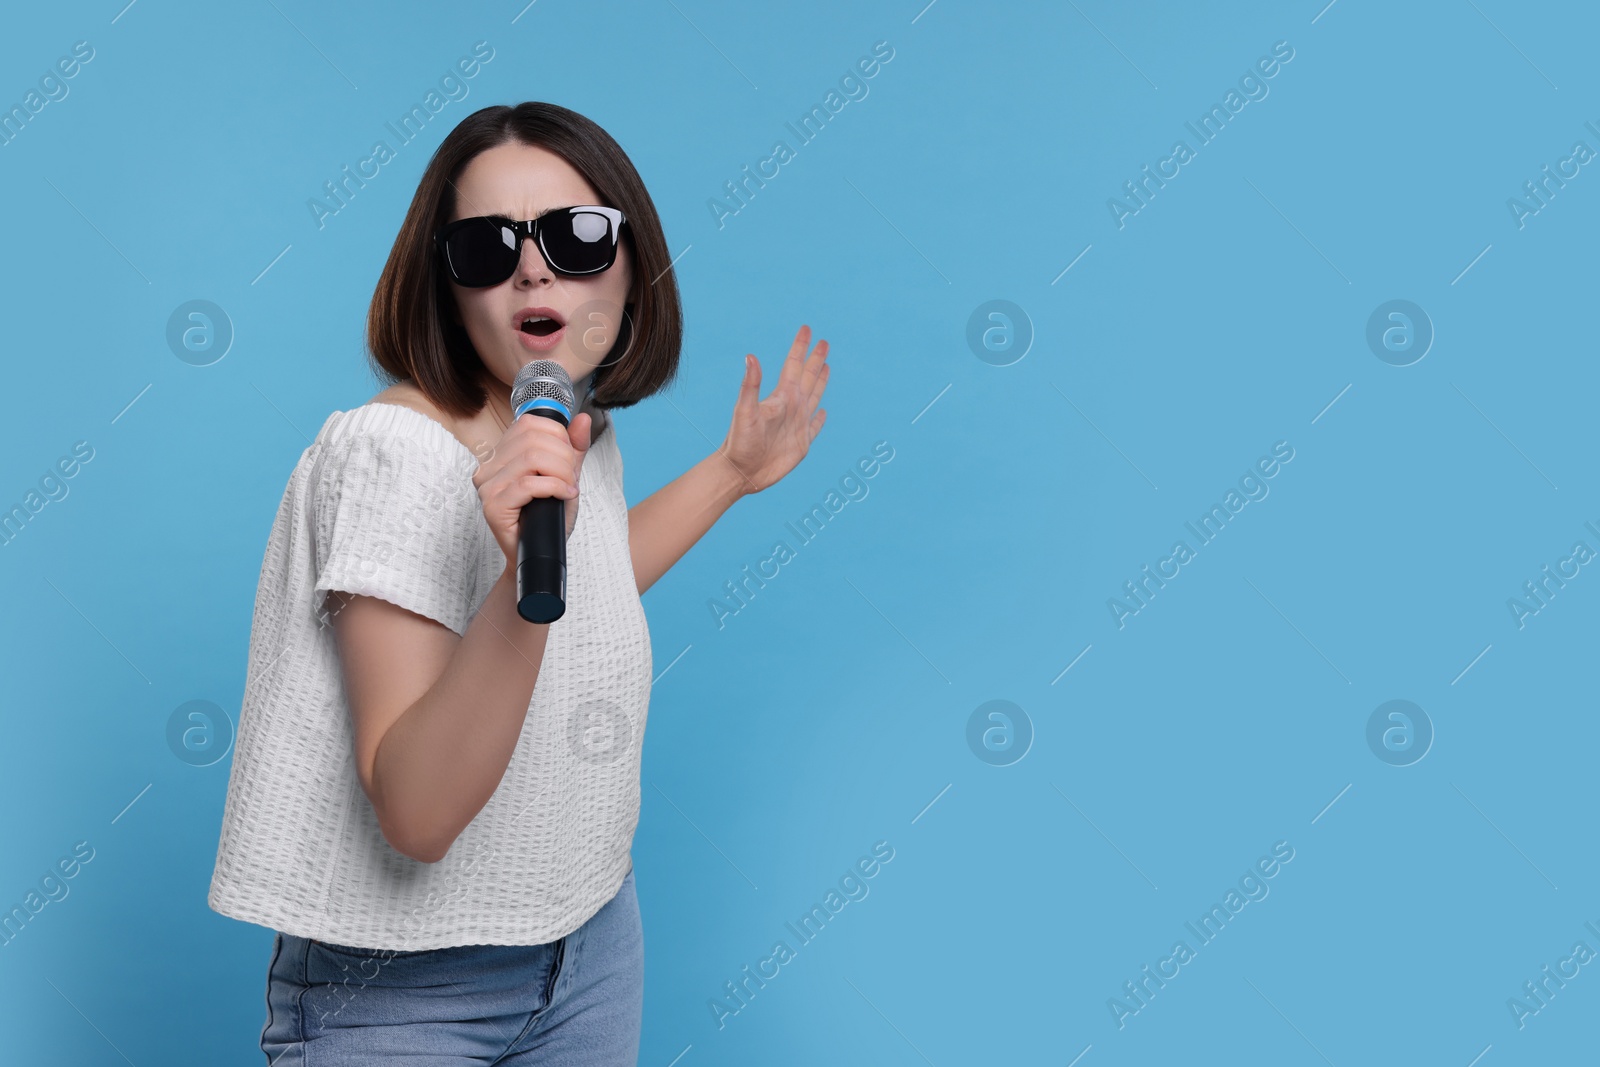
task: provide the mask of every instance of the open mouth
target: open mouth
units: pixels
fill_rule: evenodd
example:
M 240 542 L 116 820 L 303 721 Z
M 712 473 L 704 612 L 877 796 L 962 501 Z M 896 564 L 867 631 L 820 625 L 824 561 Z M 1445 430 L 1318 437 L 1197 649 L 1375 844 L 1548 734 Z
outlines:
M 520 328 L 522 332 L 542 337 L 551 335 L 561 328 L 561 324 L 553 319 L 538 317 L 522 321 Z

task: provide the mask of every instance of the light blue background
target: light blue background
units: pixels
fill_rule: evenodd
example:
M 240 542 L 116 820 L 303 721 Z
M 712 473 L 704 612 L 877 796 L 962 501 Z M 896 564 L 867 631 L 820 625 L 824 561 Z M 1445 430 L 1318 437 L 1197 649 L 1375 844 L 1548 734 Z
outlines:
M 372 396 L 361 336 L 371 290 L 429 155 L 451 126 L 480 106 L 544 98 L 589 114 L 623 143 L 652 191 L 677 261 L 688 326 L 680 383 L 618 417 L 629 501 L 644 500 L 723 439 L 746 351 L 762 358 L 764 395 L 800 322 L 831 342 L 827 426 L 789 478 L 738 505 L 645 597 L 656 663 L 635 859 L 648 948 L 643 1064 L 1141 1064 L 1171 1062 L 1502 1065 L 1571 1062 L 1594 1047 L 1600 968 L 1586 966 L 1520 1030 L 1506 1003 L 1600 924 L 1593 799 L 1596 578 L 1585 568 L 1519 630 L 1506 602 L 1600 523 L 1593 443 L 1596 176 L 1586 167 L 1519 229 L 1506 202 L 1600 123 L 1593 15 L 1574 2 L 1526 10 L 1502 0 L 1406 4 L 971 4 L 534 3 L 457 5 L 112 3 L 11 11 L 0 47 L 0 101 L 10 105 L 80 39 L 96 56 L 0 155 L 8 218 L 3 288 L 8 383 L 0 503 L 7 510 L 79 439 L 96 455 L 0 554 L 4 656 L 1 903 L 9 909 L 80 839 L 96 856 L 0 955 L 7 1062 L 164 1065 L 257 1062 L 271 933 L 206 908 L 229 761 L 194 768 L 167 748 L 168 716 L 194 698 L 238 712 L 260 555 L 290 470 L 325 418 Z M 856 501 L 721 630 L 707 605 L 881 440 L 896 453 Z M 895 859 L 722 1030 L 707 1005 L 880 839 Z M 1294 460 L 1123 629 L 1106 605 L 1281 439 Z M 495 58 L 321 230 L 305 204 L 482 39 Z M 1296 850 L 1269 887 L 1120 1029 L 1107 1005 L 1279 840 Z M 739 214 L 719 229 L 707 204 L 881 40 L 895 57 Z M 1280 40 L 1294 59 L 1121 230 L 1106 205 Z M 193 298 L 220 304 L 237 332 L 226 358 L 202 368 L 178 360 L 164 341 L 168 315 Z M 1423 707 L 1438 735 L 1420 763 L 1388 766 L 1364 740 L 1372 709 L 1400 697 Z M 1437 337 L 1420 363 L 1392 367 L 1366 346 L 1367 318 L 1391 298 L 1425 308 Z M 967 347 L 968 316 L 994 298 L 1021 305 L 1036 335 L 1024 359 L 995 367 Z M 995 698 L 1021 706 L 1035 735 L 1019 763 L 991 767 L 967 747 L 968 716 Z

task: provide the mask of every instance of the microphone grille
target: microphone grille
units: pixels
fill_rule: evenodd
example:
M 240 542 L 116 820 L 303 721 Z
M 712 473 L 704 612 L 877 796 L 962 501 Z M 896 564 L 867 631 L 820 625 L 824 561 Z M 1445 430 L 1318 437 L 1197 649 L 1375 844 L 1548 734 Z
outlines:
M 561 406 L 569 422 L 575 402 L 573 386 L 569 374 L 556 360 L 541 359 L 529 362 L 520 369 L 514 381 L 510 403 L 514 416 L 521 413 L 533 401 L 553 401 Z

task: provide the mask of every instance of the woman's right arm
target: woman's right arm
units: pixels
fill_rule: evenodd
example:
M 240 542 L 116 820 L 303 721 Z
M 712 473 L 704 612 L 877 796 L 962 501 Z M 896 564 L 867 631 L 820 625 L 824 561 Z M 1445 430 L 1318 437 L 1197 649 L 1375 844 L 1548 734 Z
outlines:
M 581 413 L 571 428 L 531 415 L 518 418 L 474 476 L 487 521 L 506 558 L 506 567 L 462 636 L 438 622 L 378 598 L 331 591 L 328 596 L 353 726 L 356 769 L 385 837 L 397 851 L 421 862 L 436 863 L 492 796 L 509 765 L 525 719 L 544 654 L 550 625 L 526 622 L 516 611 L 515 567 L 518 517 L 522 505 L 536 496 L 565 497 L 568 536 L 578 515 L 577 483 L 593 420 Z

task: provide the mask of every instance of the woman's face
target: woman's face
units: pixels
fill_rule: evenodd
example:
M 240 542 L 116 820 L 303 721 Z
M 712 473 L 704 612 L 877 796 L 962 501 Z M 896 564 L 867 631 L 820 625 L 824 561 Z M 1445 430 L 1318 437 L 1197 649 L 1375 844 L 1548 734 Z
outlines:
M 495 287 L 469 288 L 450 282 L 462 323 L 479 356 L 507 394 L 520 368 L 535 359 L 558 361 L 576 386 L 606 357 L 616 337 L 634 280 L 627 241 L 621 242 L 614 266 L 597 276 L 565 277 L 550 271 L 535 241 L 524 239 L 518 269 Z M 468 163 L 456 181 L 457 204 L 449 221 L 490 214 L 520 221 L 534 219 L 555 208 L 586 205 L 607 206 L 590 184 L 562 157 L 546 149 L 513 141 L 483 151 Z M 552 332 L 532 333 L 521 328 L 530 307 L 559 324 Z

